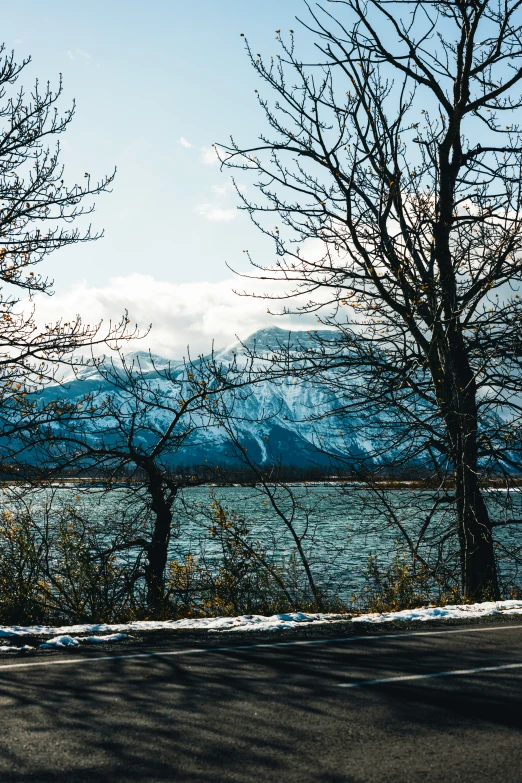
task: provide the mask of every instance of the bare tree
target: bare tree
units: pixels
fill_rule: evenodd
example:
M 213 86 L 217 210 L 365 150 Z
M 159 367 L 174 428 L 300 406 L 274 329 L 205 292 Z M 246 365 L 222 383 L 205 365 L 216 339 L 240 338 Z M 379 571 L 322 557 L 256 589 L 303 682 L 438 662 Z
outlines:
M 262 201 L 251 201 L 238 189 L 242 204 L 262 231 L 275 240 L 276 264 L 253 275 L 287 282 L 287 297 L 303 296 L 298 312 L 317 312 L 321 323 L 339 327 L 346 347 L 341 361 L 338 347 L 321 358 L 346 375 L 360 373 L 359 387 L 370 385 L 376 396 L 381 392 L 392 402 L 416 398 L 416 411 L 428 420 L 424 444 L 449 465 L 453 476 L 463 591 L 471 600 L 499 596 L 491 522 L 481 486 L 485 464 L 519 471 L 520 357 L 519 327 L 522 308 L 517 292 L 522 272 L 522 148 L 517 113 L 522 106 L 522 13 L 519 2 L 404 2 L 328 0 L 321 6 L 307 6 L 310 16 L 303 26 L 315 36 L 316 54 L 308 64 L 297 56 L 293 30 L 286 36 L 276 31 L 281 53 L 267 61 L 245 44 L 254 70 L 277 95 L 274 105 L 259 96 L 270 129 L 255 146 L 243 147 L 234 141 L 219 150 L 224 165 L 257 175 Z M 358 360 L 345 361 L 356 343 Z
M 147 601 L 152 610 L 162 609 L 165 592 L 165 571 L 172 531 L 173 505 L 184 488 L 198 486 L 216 477 L 216 470 L 190 455 L 211 447 L 220 425 L 216 407 L 223 396 L 240 388 L 247 388 L 251 382 L 251 368 L 247 365 L 239 368 L 235 357 L 228 363 L 223 363 L 212 353 L 206 357 L 158 366 L 151 354 L 143 366 L 139 359 L 128 359 L 120 352 L 117 359 L 98 366 L 99 387 L 63 404 L 64 412 L 59 420 L 39 428 L 37 445 L 33 433 L 32 446 L 39 455 L 38 461 L 56 473 L 72 470 L 90 475 L 104 469 L 107 490 L 111 491 L 115 482 L 126 485 L 131 491 L 137 510 L 148 512 L 152 520 L 150 535 L 132 538 L 124 546 L 141 548 L 145 554 L 144 575 L 147 587 Z M 192 462 L 192 468 L 182 469 L 181 463 Z
M 77 226 L 78 219 L 93 213 L 92 197 L 109 190 L 115 173 L 96 181 L 86 172 L 81 184 L 66 184 L 60 158 L 59 136 L 66 131 L 74 116 L 74 104 L 61 115 L 58 108 L 62 92 L 61 75 L 55 91 L 48 83 L 43 86 L 37 81 L 29 94 L 19 84 L 20 77 L 31 60 L 27 58 L 20 63 L 0 45 L 0 434 L 5 438 L 21 427 L 27 428 L 38 407 L 35 400 L 27 397 L 47 384 L 59 382 L 63 365 L 73 372 L 90 360 L 80 358 L 80 352 L 97 344 L 114 345 L 126 337 L 128 320 L 125 315 L 119 324 L 110 325 L 102 332 L 100 325 L 83 324 L 79 316 L 71 322 L 59 321 L 53 324 L 38 325 L 31 299 L 34 293 L 52 294 L 52 280 L 35 269 L 53 252 L 73 244 L 94 241 L 102 236 L 88 228 L 82 233 Z

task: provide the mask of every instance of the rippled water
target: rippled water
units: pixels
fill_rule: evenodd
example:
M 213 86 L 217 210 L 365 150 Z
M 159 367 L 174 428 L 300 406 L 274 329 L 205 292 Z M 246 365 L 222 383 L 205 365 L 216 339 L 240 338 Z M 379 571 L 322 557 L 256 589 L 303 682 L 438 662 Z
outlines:
M 440 536 L 454 528 L 452 513 L 438 506 L 429 525 L 423 532 L 423 526 L 434 501 L 432 493 L 407 489 L 388 491 L 380 498 L 356 486 L 309 485 L 292 487 L 292 498 L 283 491 L 277 496 L 275 506 L 259 487 L 202 487 L 185 490 L 175 502 L 173 533 L 170 549 L 170 558 L 181 559 L 189 553 L 213 562 L 218 556 L 217 544 L 208 533 L 211 513 L 210 504 L 218 499 L 229 515 L 235 514 L 245 520 L 250 530 L 250 540 L 260 541 L 268 553 L 278 561 L 287 561 L 295 551 L 293 539 L 276 509 L 293 522 L 317 580 L 345 598 L 359 592 L 364 582 L 369 553 L 375 556 L 382 565 L 389 563 L 397 551 L 407 551 L 406 534 L 414 546 L 418 543 L 418 554 L 432 562 L 437 555 L 437 546 Z M 125 488 L 115 489 L 108 493 L 103 489 L 80 490 L 69 487 L 54 490 L 54 502 L 73 505 L 109 537 L 123 518 L 129 520 L 138 514 L 145 525 L 148 514 L 143 504 L 144 496 Z M 495 529 L 495 539 L 499 546 L 501 578 L 511 582 L 519 582 L 517 560 L 505 555 L 505 548 L 514 553 L 522 544 L 522 524 Z M 487 500 L 492 518 L 522 517 L 522 493 L 487 493 Z M 51 489 L 35 494 L 31 501 L 35 510 L 50 500 Z

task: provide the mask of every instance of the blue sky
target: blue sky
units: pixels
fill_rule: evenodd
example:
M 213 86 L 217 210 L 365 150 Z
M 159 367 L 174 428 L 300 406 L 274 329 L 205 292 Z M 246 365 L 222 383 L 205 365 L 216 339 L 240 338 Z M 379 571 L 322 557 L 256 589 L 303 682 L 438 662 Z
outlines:
M 261 118 L 253 96 L 256 78 L 245 59 L 241 31 L 270 46 L 276 26 L 292 22 L 296 10 L 303 8 L 300 0 L 256 3 L 233 0 L 191 0 L 190 4 L 179 0 L 62 2 L 21 2 L 3 17 L 3 35 L 8 47 L 13 46 L 18 55 L 33 55 L 32 74 L 53 80 L 62 71 L 65 85 L 64 106 L 74 96 L 78 106 L 75 121 L 63 138 L 70 178 L 85 171 L 104 173 L 117 164 L 118 176 L 112 196 L 100 198 L 96 224 L 106 228 L 105 242 L 85 251 L 89 265 L 74 261 L 83 254 L 76 250 L 55 256 L 53 263 L 59 284 L 72 283 L 80 272 L 90 281 L 102 282 L 112 275 L 140 271 L 144 266 L 169 280 L 221 279 L 225 274 L 224 261 L 239 258 L 246 239 L 257 239 L 247 220 L 214 222 L 197 209 L 206 203 L 224 210 L 234 208 L 235 198 L 219 197 L 212 186 L 223 187 L 230 177 L 201 162 L 201 148 L 226 139 L 231 131 L 248 139 L 256 136 Z M 178 143 L 181 136 L 194 146 L 187 148 Z
M 53 302 L 41 305 L 46 316 L 60 315 L 59 308 L 83 305 L 91 319 L 121 308 L 123 289 L 130 297 L 131 313 L 141 320 L 158 320 L 155 303 L 160 291 L 174 293 L 174 287 L 184 286 L 178 299 L 197 295 L 197 284 L 216 284 L 218 292 L 232 276 L 225 262 L 239 269 L 244 262 L 243 248 L 253 251 L 260 260 L 269 260 L 272 250 L 244 215 L 235 213 L 236 198 L 227 185 L 230 175 L 209 164 L 205 151 L 215 141 L 226 141 L 231 131 L 239 139 L 251 141 L 257 136 L 263 119 L 253 94 L 258 81 L 247 61 L 241 32 L 265 53 L 275 52 L 275 30 L 296 27 L 295 15 L 304 11 L 302 0 L 265 0 L 261 3 L 242 0 L 147 0 L 90 0 L 89 4 L 58 0 L 19 0 L 2 8 L 3 38 L 8 49 L 13 48 L 18 59 L 29 54 L 34 59 L 23 81 L 29 89 L 34 77 L 55 82 L 61 71 L 64 81 L 63 107 L 75 97 L 78 112 L 63 140 L 63 156 L 69 181 L 82 178 L 85 170 L 98 175 L 119 168 L 112 195 L 100 196 L 93 226 L 105 229 L 105 238 L 94 245 L 64 249 L 47 262 L 57 292 Z M 242 303 L 227 332 L 232 335 L 258 325 L 257 317 L 241 329 L 247 306 Z M 192 337 L 189 328 L 186 336 L 175 335 L 174 344 Z M 131 277 L 142 295 L 131 296 Z M 210 338 L 211 323 L 199 342 Z M 165 350 L 166 332 L 157 347 Z M 182 329 L 182 323 L 168 328 Z

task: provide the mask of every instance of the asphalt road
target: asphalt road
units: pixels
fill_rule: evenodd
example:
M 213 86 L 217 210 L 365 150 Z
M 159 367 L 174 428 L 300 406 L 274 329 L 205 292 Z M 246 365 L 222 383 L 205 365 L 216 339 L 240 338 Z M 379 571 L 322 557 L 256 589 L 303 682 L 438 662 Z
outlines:
M 4 783 L 33 781 L 182 782 L 257 781 L 343 783 L 374 781 L 466 781 L 522 782 L 522 624 L 509 623 L 405 629 L 361 629 L 362 637 L 336 626 L 288 635 L 236 637 L 232 634 L 200 637 L 145 637 L 119 648 L 7 657 L 0 660 L 0 780 Z

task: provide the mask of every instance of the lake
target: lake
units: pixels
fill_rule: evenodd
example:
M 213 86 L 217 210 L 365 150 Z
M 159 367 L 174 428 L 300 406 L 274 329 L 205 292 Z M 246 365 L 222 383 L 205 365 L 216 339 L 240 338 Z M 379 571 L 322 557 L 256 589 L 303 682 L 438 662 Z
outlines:
M 211 502 L 220 501 L 229 518 L 234 514 L 245 521 L 249 529 L 249 541 L 260 541 L 269 558 L 276 562 L 289 561 L 296 551 L 295 543 L 284 519 L 291 523 L 300 538 L 318 585 L 347 600 L 362 590 L 370 553 L 383 565 L 389 564 L 397 552 L 408 552 L 407 536 L 420 557 L 431 563 L 439 559 L 455 567 L 454 512 L 442 504 L 434 505 L 432 492 L 408 489 L 379 490 L 379 495 L 355 485 L 319 485 L 293 485 L 290 490 L 281 487 L 271 499 L 261 487 L 228 486 L 200 487 L 183 490 L 174 505 L 173 533 L 170 546 L 170 558 L 180 560 L 189 554 L 215 564 L 219 555 L 218 545 L 209 533 L 212 515 Z M 91 520 L 99 532 L 109 540 L 122 525 L 131 523 L 140 533 L 150 525 L 150 514 L 144 493 L 137 489 L 117 488 L 107 492 L 104 487 L 87 489 L 68 486 L 44 489 L 31 494 L 30 501 L 35 519 L 42 515 L 44 507 L 52 502 L 54 507 L 72 506 L 82 516 Z M 519 552 L 522 546 L 522 525 L 508 525 L 494 529 L 502 583 L 521 583 Z M 522 517 L 522 493 L 491 490 L 486 495 L 492 517 L 499 520 L 509 517 Z M 445 545 L 440 547 L 440 539 L 446 537 Z

